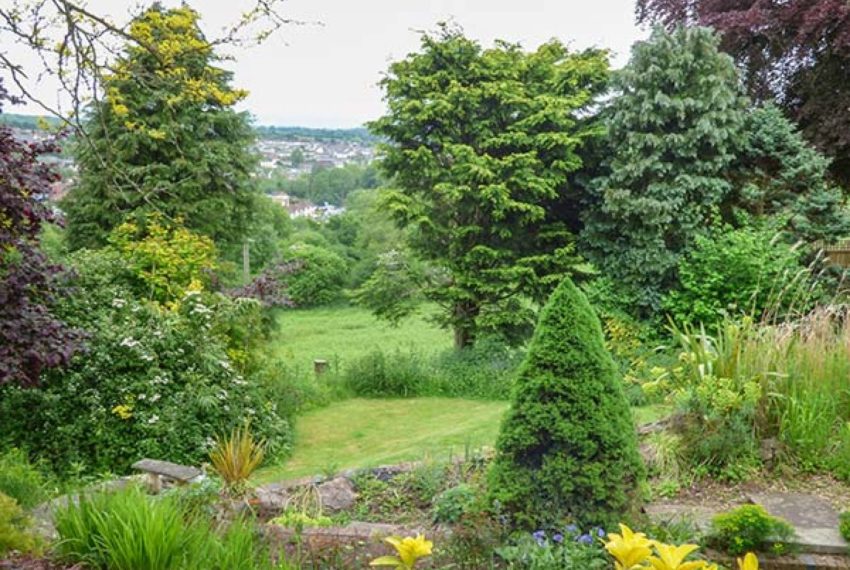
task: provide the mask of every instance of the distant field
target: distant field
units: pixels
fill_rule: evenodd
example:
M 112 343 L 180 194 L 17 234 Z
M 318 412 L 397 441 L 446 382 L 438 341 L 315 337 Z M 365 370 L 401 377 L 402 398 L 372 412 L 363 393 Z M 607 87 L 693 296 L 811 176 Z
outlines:
M 376 349 L 391 351 L 396 349 L 434 352 L 449 348 L 452 344 L 451 334 L 429 322 L 421 314 L 406 320 L 395 328 L 375 318 L 369 311 L 358 307 L 340 306 L 336 307 L 282 311 L 276 316 L 279 332 L 271 348 L 273 354 L 298 367 L 310 367 L 314 359 L 326 359 L 333 365 L 340 365 Z
M 255 478 L 259 483 L 339 471 L 348 468 L 368 467 L 424 459 L 444 460 L 463 455 L 465 451 L 495 444 L 503 413 L 510 407 L 507 402 L 477 401 L 441 398 L 414 398 L 410 399 L 354 399 L 336 403 L 301 415 L 296 420 L 296 444 L 291 458 L 280 465 L 265 467 Z M 655 420 L 669 413 L 669 408 L 662 406 L 649 406 L 633 410 L 638 424 Z

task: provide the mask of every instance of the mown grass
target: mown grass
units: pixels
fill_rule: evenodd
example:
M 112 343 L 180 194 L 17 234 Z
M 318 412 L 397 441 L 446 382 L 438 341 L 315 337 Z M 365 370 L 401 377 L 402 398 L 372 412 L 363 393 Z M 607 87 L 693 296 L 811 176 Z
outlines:
M 333 366 L 341 366 L 376 349 L 389 353 L 397 349 L 412 350 L 425 354 L 437 352 L 451 347 L 452 341 L 450 332 L 440 328 L 427 319 L 427 310 L 402 322 L 397 328 L 375 318 L 367 309 L 343 305 L 323 308 L 281 311 L 276 317 L 278 328 L 271 350 L 274 355 L 293 367 L 306 369 L 312 367 L 313 359 L 326 359 Z
M 424 459 L 444 460 L 463 455 L 465 450 L 494 445 L 502 416 L 509 406 L 508 402 L 479 401 L 445 398 L 413 398 L 409 399 L 354 399 L 332 404 L 324 408 L 305 413 L 297 419 L 295 449 L 290 459 L 282 464 L 261 469 L 255 477 L 256 482 L 266 482 L 317 474 L 337 472 L 343 469 L 367 467 Z M 646 423 L 670 413 L 666 406 L 650 406 L 634 409 L 637 423 Z

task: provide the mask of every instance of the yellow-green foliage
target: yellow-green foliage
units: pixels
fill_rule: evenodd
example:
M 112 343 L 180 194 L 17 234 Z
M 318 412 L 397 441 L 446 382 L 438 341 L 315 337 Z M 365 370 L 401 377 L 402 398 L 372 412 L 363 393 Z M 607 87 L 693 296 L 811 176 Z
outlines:
M 139 282 L 143 291 L 150 299 L 163 303 L 172 303 L 179 300 L 188 290 L 199 290 L 206 279 L 205 273 L 216 267 L 216 249 L 210 238 L 193 232 L 183 226 L 181 219 L 169 224 L 160 215 L 152 214 L 142 226 L 134 222 L 126 222 L 117 227 L 110 235 L 110 241 L 126 261 L 130 270 Z
M 34 549 L 39 545 L 35 537 L 30 531 L 31 523 L 30 519 L 14 499 L 0 492 L 0 557 L 11 550 L 26 552 Z

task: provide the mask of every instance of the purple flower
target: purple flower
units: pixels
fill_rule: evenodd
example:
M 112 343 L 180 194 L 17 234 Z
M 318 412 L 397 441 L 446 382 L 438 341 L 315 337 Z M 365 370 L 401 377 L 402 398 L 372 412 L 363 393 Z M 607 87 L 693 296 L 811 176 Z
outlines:
M 596 533 L 599 538 L 604 538 L 606 533 L 605 532 L 603 528 L 600 527 L 596 529 Z
M 575 535 L 579 533 L 579 530 L 576 524 L 570 524 L 565 528 L 566 532 L 572 535 Z
M 589 545 L 593 543 L 593 539 L 591 535 L 589 534 L 583 534 L 577 538 L 576 541 L 582 544 L 584 544 Z
M 552 538 L 555 543 L 562 543 L 564 539 L 563 535 L 559 533 L 555 533 Z
M 546 540 L 546 535 L 545 531 L 541 530 L 537 530 L 539 531 L 535 531 L 532 535 L 534 539 L 538 544 L 539 546 L 543 546 L 545 544 Z

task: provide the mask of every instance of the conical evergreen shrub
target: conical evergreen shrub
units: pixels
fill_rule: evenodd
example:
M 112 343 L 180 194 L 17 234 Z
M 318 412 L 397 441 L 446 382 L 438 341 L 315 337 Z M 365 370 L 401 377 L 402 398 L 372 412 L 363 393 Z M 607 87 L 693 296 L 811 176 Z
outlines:
M 606 348 L 599 320 L 585 297 L 567 278 L 551 296 L 542 313 L 524 362 L 520 368 L 513 404 L 503 423 L 497 444 L 497 454 L 489 474 L 490 496 L 517 526 L 529 528 L 568 521 L 587 527 L 612 525 L 631 508 L 644 468 L 638 453 L 635 427 L 614 361 Z

